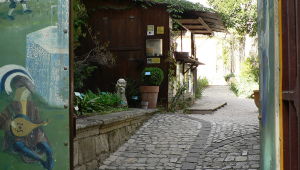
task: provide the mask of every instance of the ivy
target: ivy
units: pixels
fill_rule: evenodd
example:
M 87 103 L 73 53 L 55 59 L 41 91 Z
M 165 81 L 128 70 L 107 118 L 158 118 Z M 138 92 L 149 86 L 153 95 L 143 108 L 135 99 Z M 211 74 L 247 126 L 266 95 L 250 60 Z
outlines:
M 171 14 L 173 18 L 181 18 L 181 14 L 185 11 L 191 11 L 189 10 L 208 12 L 215 12 L 213 9 L 207 8 L 203 6 L 203 5 L 199 3 L 195 3 L 185 0 L 149 0 L 147 1 L 141 0 L 138 1 L 142 2 L 142 8 L 143 6 L 146 10 L 148 5 L 149 6 L 152 7 L 150 6 L 157 4 L 163 3 L 167 4 L 167 12 Z M 135 1 L 137 0 L 132 0 Z
M 96 8 L 100 10 L 104 9 L 105 10 L 124 10 L 135 9 L 135 6 L 134 5 L 121 7 L 109 6 L 111 5 L 105 6 L 100 6 L 95 4 Z

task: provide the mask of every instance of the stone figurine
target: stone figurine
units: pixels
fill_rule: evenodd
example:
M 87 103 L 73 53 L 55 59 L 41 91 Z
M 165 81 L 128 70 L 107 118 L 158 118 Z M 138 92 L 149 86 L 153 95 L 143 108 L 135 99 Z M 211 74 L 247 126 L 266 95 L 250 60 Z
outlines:
M 128 106 L 127 100 L 126 98 L 125 91 L 127 83 L 123 78 L 122 78 L 118 80 L 116 86 L 116 88 L 117 94 L 121 96 L 122 101 L 120 105 L 120 106 L 125 107 L 123 106 Z

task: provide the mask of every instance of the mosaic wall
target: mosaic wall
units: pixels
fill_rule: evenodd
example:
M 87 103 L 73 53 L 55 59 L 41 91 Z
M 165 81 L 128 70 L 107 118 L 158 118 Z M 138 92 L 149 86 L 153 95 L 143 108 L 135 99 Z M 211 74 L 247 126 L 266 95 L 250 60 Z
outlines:
M 69 0 L 0 0 L 0 59 L 0 148 L 0 169 L 7 170 L 36 170 L 69 169 L 69 115 L 67 107 L 69 96 Z

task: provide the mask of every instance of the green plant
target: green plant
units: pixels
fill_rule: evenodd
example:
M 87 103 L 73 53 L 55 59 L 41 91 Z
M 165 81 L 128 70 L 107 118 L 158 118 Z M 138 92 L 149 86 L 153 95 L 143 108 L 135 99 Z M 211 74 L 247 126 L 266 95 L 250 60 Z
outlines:
M 238 95 L 238 91 L 239 92 L 236 84 L 235 83 L 231 83 L 230 86 L 230 90 L 231 90 L 237 95 Z
M 110 42 L 103 43 L 103 45 L 100 45 L 100 41 L 97 38 L 98 32 L 94 36 L 92 33 L 92 29 L 88 27 L 88 11 L 84 5 L 81 0 L 75 0 L 74 3 L 74 14 L 73 12 L 74 18 L 74 38 L 73 47 L 75 51 L 81 45 L 79 41 L 80 37 L 86 38 L 87 33 L 92 40 L 95 45 L 87 54 L 81 56 L 73 55 L 74 61 L 74 91 L 80 91 L 84 85 L 84 80 L 91 76 L 91 73 L 98 67 L 93 65 L 96 64 L 106 66 L 111 68 L 116 66 L 116 56 L 112 55 L 109 51 L 106 50 Z M 86 34 L 83 30 L 84 29 L 88 31 Z
M 178 108 L 181 109 L 185 108 L 188 102 L 188 100 L 191 100 L 191 98 L 186 100 L 184 98 L 184 94 L 185 92 L 188 88 L 188 84 L 184 83 L 182 83 L 182 84 L 178 82 L 176 86 L 176 93 L 174 97 L 172 98 L 170 107 L 167 109 L 171 112 L 175 112 Z
M 232 77 L 234 77 L 236 76 L 232 73 L 225 75 L 224 78 L 226 82 Z
M 79 110 L 79 115 L 101 114 L 105 114 L 116 111 L 126 110 L 129 108 L 116 108 L 114 107 L 121 103 L 121 97 L 115 93 L 103 92 L 102 93 L 99 89 L 96 94 L 89 90 L 89 91 L 84 94 L 82 94 L 74 100 L 74 106 L 78 106 Z
M 202 96 L 202 92 L 204 88 L 208 85 L 208 81 L 206 77 L 203 78 L 199 77 L 197 81 L 197 87 L 196 96 L 195 94 L 196 99 L 200 99 Z
M 166 108 L 163 106 L 163 102 L 164 98 L 160 98 L 158 101 L 157 107 L 156 108 L 158 109 L 158 113 L 162 113 L 166 112 Z
M 160 68 L 154 67 L 146 67 L 142 72 L 141 77 L 142 75 L 142 81 L 146 83 L 151 86 L 159 86 L 162 82 L 164 78 L 164 74 L 162 70 Z M 146 74 L 146 72 L 150 74 L 151 75 Z
M 249 34 L 251 36 L 255 36 L 257 32 L 258 29 L 257 24 L 257 2 L 254 0 L 225 0 L 227 1 L 221 0 L 207 0 L 208 4 L 212 6 L 221 16 L 223 20 L 224 24 L 227 28 L 231 28 L 235 29 L 238 34 L 243 35 Z
M 127 83 L 126 87 L 126 91 L 125 92 L 129 108 L 130 107 L 136 107 L 136 104 L 139 103 L 140 103 L 141 99 L 141 94 L 139 88 L 139 83 L 135 80 L 134 80 L 131 78 L 125 78 L 125 79 Z

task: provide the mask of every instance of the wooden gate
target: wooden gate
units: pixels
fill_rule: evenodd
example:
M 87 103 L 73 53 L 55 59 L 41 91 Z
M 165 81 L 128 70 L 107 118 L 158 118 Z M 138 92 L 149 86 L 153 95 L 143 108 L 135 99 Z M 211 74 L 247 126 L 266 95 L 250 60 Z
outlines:
M 293 0 L 281 1 L 282 8 L 282 12 L 281 16 L 282 26 L 281 32 L 282 44 L 282 125 L 283 131 L 282 135 L 283 153 L 283 163 L 284 169 L 300 169 L 299 158 L 300 149 L 299 144 L 300 131 L 299 118 L 299 96 L 300 96 L 299 92 L 300 58 L 299 60 L 300 50 L 299 46 L 300 44 L 300 18 L 299 1 Z

